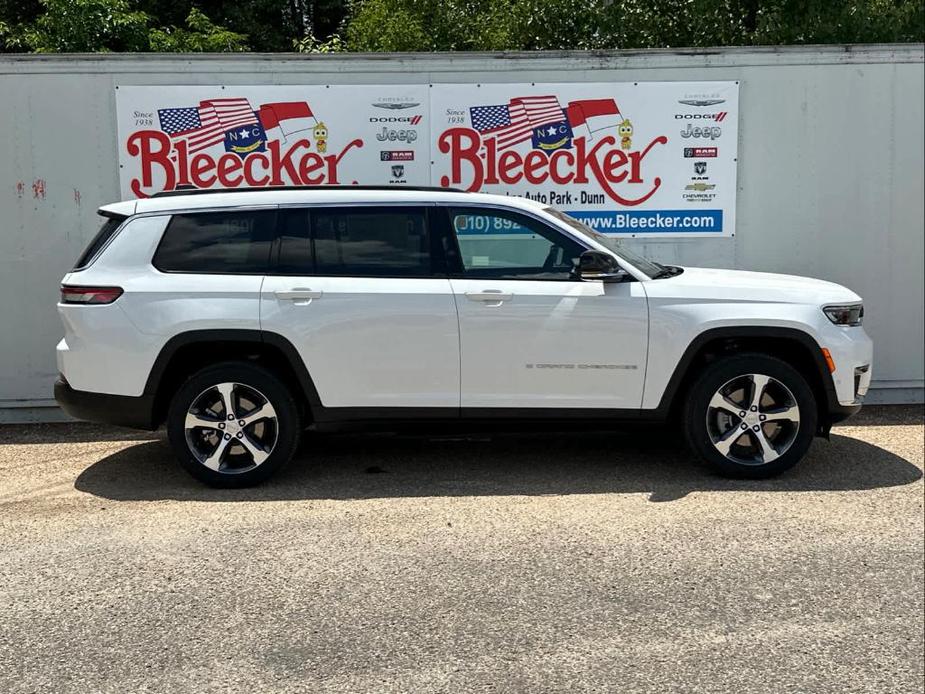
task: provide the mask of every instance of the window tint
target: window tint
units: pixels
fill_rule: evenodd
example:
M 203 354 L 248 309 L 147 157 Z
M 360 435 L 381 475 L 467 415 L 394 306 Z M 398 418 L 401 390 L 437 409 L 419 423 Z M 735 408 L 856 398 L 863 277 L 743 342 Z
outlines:
M 125 221 L 126 217 L 122 216 L 113 216 L 111 217 L 106 217 L 100 229 L 85 249 L 78 259 L 73 269 L 78 270 L 85 268 L 91 262 L 120 226 Z
M 315 275 L 314 261 L 310 231 L 310 211 L 306 208 L 301 209 L 279 210 L 279 254 L 274 273 L 284 275 Z
M 471 208 L 453 208 L 449 210 L 451 224 L 459 243 L 464 276 L 474 278 L 559 280 L 573 279 L 572 272 L 580 255 L 585 249 L 582 245 L 539 221 L 516 213 L 499 210 Z
M 173 215 L 154 257 L 153 264 L 160 270 L 165 271 L 222 274 L 263 274 L 267 269 L 270 246 L 275 226 L 275 211 L 223 212 L 194 213 Z
M 311 217 L 311 230 L 314 248 L 315 274 L 322 275 L 381 277 L 426 277 L 434 274 L 430 233 L 427 227 L 424 210 L 420 208 L 326 208 L 313 210 Z

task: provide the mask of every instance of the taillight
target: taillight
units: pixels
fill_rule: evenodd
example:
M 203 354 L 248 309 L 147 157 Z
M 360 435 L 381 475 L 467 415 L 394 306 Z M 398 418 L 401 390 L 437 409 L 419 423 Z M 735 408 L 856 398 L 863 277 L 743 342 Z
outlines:
M 123 294 L 122 288 L 116 287 L 87 287 L 62 285 L 60 302 L 64 304 L 98 305 L 111 304 Z

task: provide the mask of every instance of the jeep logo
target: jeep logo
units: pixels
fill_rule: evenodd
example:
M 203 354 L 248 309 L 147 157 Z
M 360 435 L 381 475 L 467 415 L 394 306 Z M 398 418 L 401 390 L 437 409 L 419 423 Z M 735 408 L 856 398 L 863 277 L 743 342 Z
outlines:
M 680 130 L 680 135 L 684 138 L 704 138 L 714 140 L 720 137 L 722 132 L 721 128 L 718 126 L 701 126 L 695 127 L 688 123 L 685 130 Z
M 383 127 L 381 131 L 376 134 L 377 141 L 395 141 L 412 143 L 418 139 L 418 133 L 412 129 L 392 129 Z

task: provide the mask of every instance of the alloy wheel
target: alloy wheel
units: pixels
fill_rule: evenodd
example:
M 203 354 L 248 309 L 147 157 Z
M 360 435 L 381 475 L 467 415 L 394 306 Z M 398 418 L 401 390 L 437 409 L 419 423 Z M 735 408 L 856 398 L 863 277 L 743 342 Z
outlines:
M 800 426 L 800 410 L 795 398 L 789 388 L 779 380 L 763 374 L 746 374 L 729 380 L 714 393 L 707 407 L 706 424 L 711 441 L 716 450 L 730 461 L 745 465 L 761 465 L 772 462 L 786 453 L 796 439 Z
M 266 396 L 253 387 L 237 383 L 223 382 L 207 388 L 194 399 L 187 411 L 184 426 L 187 444 L 194 457 L 204 466 L 214 471 L 229 474 L 238 474 L 252 470 L 267 460 L 276 445 L 278 434 L 278 420 L 276 412 Z

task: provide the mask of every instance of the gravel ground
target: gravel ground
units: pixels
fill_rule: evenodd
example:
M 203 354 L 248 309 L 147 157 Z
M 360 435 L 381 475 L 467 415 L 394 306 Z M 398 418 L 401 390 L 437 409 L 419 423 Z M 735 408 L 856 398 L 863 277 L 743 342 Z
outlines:
M 395 437 L 311 437 L 293 465 L 269 484 L 255 490 L 215 491 L 200 486 L 174 466 L 164 438 L 87 425 L 0 426 L 0 692 L 554 692 L 923 692 L 923 408 L 871 408 L 815 445 L 802 465 L 779 479 L 762 482 L 725 481 L 695 466 L 675 437 L 660 432 L 420 439 Z

